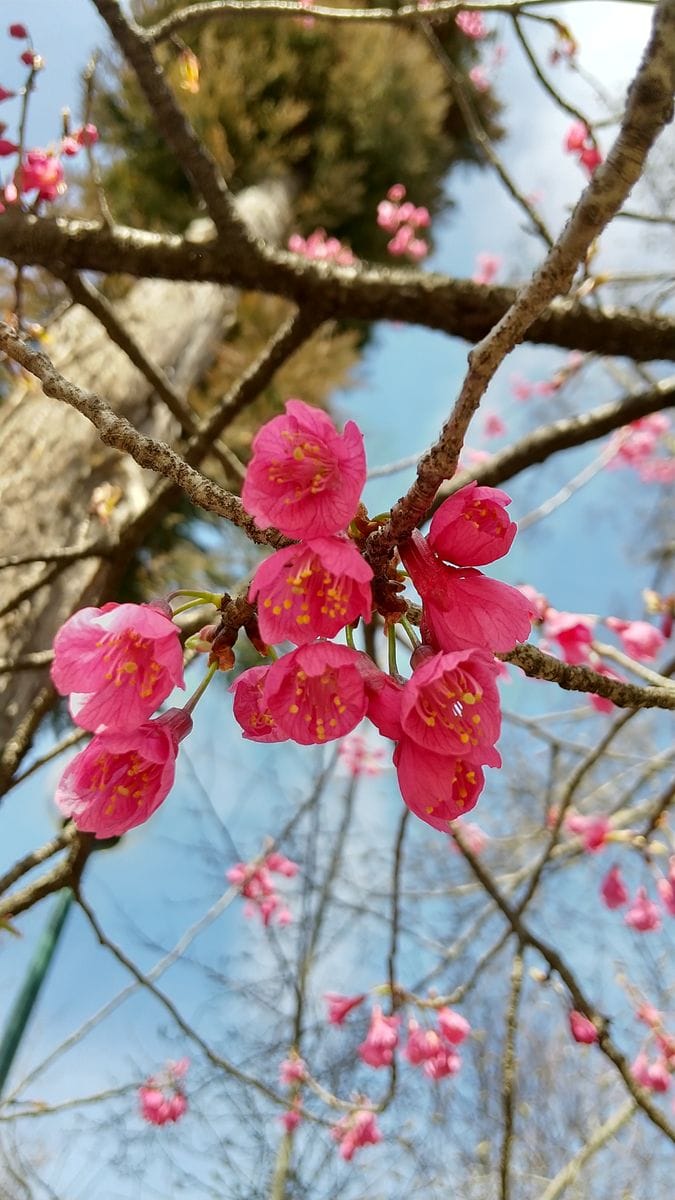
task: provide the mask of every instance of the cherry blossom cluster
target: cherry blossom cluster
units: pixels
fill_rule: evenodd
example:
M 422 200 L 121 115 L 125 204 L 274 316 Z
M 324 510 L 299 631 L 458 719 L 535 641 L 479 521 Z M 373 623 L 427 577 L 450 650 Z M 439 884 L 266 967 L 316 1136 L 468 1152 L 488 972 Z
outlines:
M 485 24 L 484 19 L 481 12 L 475 11 L 462 11 L 457 14 L 455 18 L 455 24 L 466 36 L 474 40 L 481 40 L 487 37 L 489 32 Z
M 258 915 L 266 928 L 273 922 L 280 926 L 288 925 L 293 919 L 292 914 L 277 892 L 273 876 L 277 874 L 285 878 L 293 878 L 299 870 L 298 864 L 277 852 L 271 852 L 260 862 L 247 863 L 239 862 L 227 871 L 226 876 L 229 882 L 238 888 L 241 894 L 247 901 L 243 914 L 248 918 Z
M 17 155 L 17 162 L 10 178 L 6 180 L 0 189 L 0 212 L 5 211 L 6 206 L 18 204 L 24 196 L 32 205 L 41 202 L 52 202 L 66 191 L 63 165 L 61 155 L 71 157 L 77 154 L 83 146 L 91 146 L 98 140 L 97 127 L 89 123 L 71 131 L 66 117 L 64 117 L 64 132 L 57 149 L 32 148 L 25 150 L 19 143 L 5 137 L 7 124 L 0 122 L 0 158 L 8 158 Z M 44 67 L 44 60 L 32 47 L 28 30 L 23 24 L 16 23 L 9 26 L 10 37 L 29 42 L 29 47 L 21 53 L 20 60 L 29 70 L 28 80 L 21 93 L 27 100 L 34 75 Z M 0 85 L 0 103 L 16 96 L 16 92 Z
M 420 1067 L 426 1077 L 434 1081 L 457 1074 L 461 1068 L 461 1059 L 457 1048 L 468 1036 L 471 1030 L 469 1022 L 460 1014 L 447 1007 L 441 1007 L 435 1011 L 435 1026 L 422 1025 L 413 1017 L 408 1017 L 406 1041 L 402 1051 L 404 1059 L 413 1067 Z M 358 1055 L 364 1063 L 375 1069 L 392 1066 L 395 1052 L 399 1046 L 401 1019 L 398 1015 L 385 1016 L 380 1006 L 375 1005 L 372 1010 L 369 1028 L 365 1039 L 358 1047 Z
M 584 122 L 576 121 L 570 127 L 565 137 L 564 148 L 567 152 L 576 154 L 580 165 L 591 175 L 602 162 L 603 158 L 588 127 Z
M 647 1025 L 650 1031 L 646 1041 L 631 1065 L 631 1073 L 635 1083 L 646 1090 L 657 1093 L 664 1093 L 669 1090 L 675 1070 L 675 1037 L 666 1031 L 661 1013 L 652 1004 L 642 1003 L 637 1009 L 635 1014 L 638 1020 Z M 571 1035 L 577 1043 L 588 1045 L 598 1043 L 599 1033 L 595 1023 L 582 1013 L 572 1009 L 568 1016 Z
M 376 1114 L 372 1109 L 361 1106 L 356 1106 L 331 1127 L 331 1135 L 339 1145 L 339 1152 L 344 1161 L 351 1161 L 356 1150 L 366 1145 L 379 1143 L 382 1139 L 382 1134 L 377 1125 Z M 290 1089 L 289 1107 L 280 1117 L 281 1124 L 288 1135 L 293 1135 L 301 1121 L 302 1088 L 309 1078 L 307 1067 L 304 1060 L 293 1050 L 291 1055 L 280 1063 L 279 1070 L 280 1083 Z
M 95 733 L 88 745 L 70 761 L 59 782 L 54 799 L 64 815 L 72 818 L 78 829 L 106 838 L 120 835 L 146 821 L 165 799 L 173 784 L 179 743 L 193 728 L 188 710 L 173 708 L 155 719 L 149 719 L 175 687 L 184 687 L 182 646 L 169 604 L 161 603 L 144 605 L 111 603 L 78 611 L 64 625 L 55 638 L 51 680 L 62 695 L 68 695 L 71 717 L 81 728 Z
M 610 461 L 610 467 L 626 466 L 634 469 L 643 482 L 669 484 L 675 482 L 675 445 L 671 431 L 671 419 L 666 413 L 653 413 L 637 420 L 617 431 L 611 437 L 609 445 L 614 451 L 614 456 Z M 658 453 L 665 450 L 665 454 Z
M 543 637 L 541 648 L 548 650 L 554 642 L 564 662 L 574 665 L 582 664 L 590 667 L 600 675 L 622 681 L 622 676 L 605 665 L 595 647 L 596 626 L 601 623 L 618 636 L 623 651 L 632 658 L 641 662 L 653 662 L 666 644 L 666 637 L 655 625 L 643 620 L 627 620 L 611 616 L 601 618 L 593 614 L 583 614 L 556 610 L 546 598 L 527 585 L 523 585 L 521 589 L 532 601 L 536 612 L 536 623 L 540 626 Z M 590 699 L 595 710 L 606 713 L 612 712 L 614 707 L 610 700 L 591 694 Z
M 428 539 L 416 532 L 399 548 L 400 557 L 422 600 L 421 643 L 416 642 L 410 679 L 382 672 L 369 657 L 352 646 L 325 641 L 361 619 L 369 622 L 373 608 L 372 571 L 348 531 L 359 534 L 357 511 L 366 473 L 362 434 L 351 421 L 340 436 L 327 416 L 297 400 L 290 400 L 284 414 L 268 422 L 256 436 L 242 492 L 243 503 L 261 529 L 271 524 L 298 542 L 271 555 L 256 569 L 248 599 L 256 603 L 260 636 L 269 646 L 287 641 L 298 647 L 267 666 L 252 667 L 232 684 L 234 714 L 247 738 L 265 743 L 291 739 L 301 744 L 322 744 L 350 733 L 366 715 L 383 735 L 395 741 L 394 763 L 405 803 L 431 826 L 447 831 L 449 821 L 473 808 L 484 783 L 482 767 L 501 765 L 495 746 L 500 730 L 500 711 L 496 680 L 501 668 L 493 656 L 527 637 L 534 608 L 520 591 L 491 579 L 475 568 L 507 554 L 517 530 L 505 513 L 510 499 L 500 490 L 469 485 L 444 502 L 432 519 Z
M 401 182 L 390 186 L 385 199 L 379 202 L 377 210 L 377 223 L 380 228 L 393 235 L 387 244 L 387 250 L 394 257 L 406 256 L 414 262 L 420 262 L 429 252 L 429 245 L 420 234 L 420 231 L 429 227 L 431 218 L 428 210 L 425 206 L 417 207 L 406 199 L 406 188 Z
M 187 1112 L 188 1104 L 183 1085 L 184 1078 L 189 1068 L 189 1058 L 184 1058 L 177 1061 L 167 1063 L 163 1072 L 158 1076 L 149 1078 L 139 1089 L 138 1096 L 141 1115 L 146 1122 L 158 1126 L 176 1122 Z
M 359 260 L 350 248 L 334 236 L 329 236 L 324 228 L 318 228 L 305 238 L 299 234 L 295 233 L 290 236 L 288 242 L 288 249 L 294 253 L 314 261 L 332 262 L 341 266 L 352 266 L 358 264 Z

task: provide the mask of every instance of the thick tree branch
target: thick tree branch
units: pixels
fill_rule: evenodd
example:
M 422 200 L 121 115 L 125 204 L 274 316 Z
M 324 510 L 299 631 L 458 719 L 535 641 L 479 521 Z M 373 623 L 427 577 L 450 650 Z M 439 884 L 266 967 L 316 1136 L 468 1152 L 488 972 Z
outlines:
M 213 282 L 281 295 L 317 314 L 317 318 L 387 320 L 423 325 L 475 343 L 485 336 L 514 304 L 517 289 L 485 286 L 410 269 L 375 267 L 339 267 L 324 263 L 319 264 L 265 246 L 256 263 L 238 254 L 227 254 L 218 238 L 202 244 L 177 235 L 164 235 L 118 226 L 111 230 L 100 222 L 38 217 L 9 211 L 0 216 L 0 254 L 19 265 L 37 265 L 53 271 L 89 271 L 194 282 Z M 634 361 L 675 360 L 675 320 L 671 316 L 609 307 L 592 307 L 559 297 L 548 304 L 523 334 L 523 340 L 606 355 L 625 355 L 628 347 Z
M 644 687 L 615 680 L 599 674 L 587 666 L 567 664 L 527 643 L 518 646 L 512 651 L 497 657 L 518 667 L 529 677 L 543 679 L 556 683 L 564 690 L 596 694 L 611 700 L 618 707 L 632 709 L 654 707 L 675 710 L 675 685 L 659 687 L 649 686 Z

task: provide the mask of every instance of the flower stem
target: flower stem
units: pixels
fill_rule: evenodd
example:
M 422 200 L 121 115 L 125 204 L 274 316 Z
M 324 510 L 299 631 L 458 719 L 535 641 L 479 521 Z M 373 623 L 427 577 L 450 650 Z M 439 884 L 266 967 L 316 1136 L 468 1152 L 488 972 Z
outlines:
M 392 675 L 398 675 L 397 656 L 396 652 L 397 646 L 396 632 L 394 626 L 390 626 L 387 631 L 388 645 L 388 661 L 389 673 Z
M 401 616 L 400 623 L 411 643 L 413 650 L 417 648 L 421 643 L 420 640 L 412 626 L 407 618 Z
M 182 710 L 191 716 L 197 703 L 206 690 L 218 668 L 218 664 L 214 663 L 209 668 L 204 678 L 195 690 L 193 694 L 184 706 Z
M 349 625 L 345 627 L 345 636 L 347 644 L 351 649 L 355 649 L 354 636 L 354 627 Z

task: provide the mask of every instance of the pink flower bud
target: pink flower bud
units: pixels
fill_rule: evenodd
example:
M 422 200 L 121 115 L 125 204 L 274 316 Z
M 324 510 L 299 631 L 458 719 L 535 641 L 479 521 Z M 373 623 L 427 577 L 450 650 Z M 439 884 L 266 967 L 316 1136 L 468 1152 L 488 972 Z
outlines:
M 23 40 L 29 37 L 27 28 L 22 23 L 14 23 L 9 26 L 8 32 L 10 37 Z
M 573 1009 L 569 1014 L 569 1023 L 571 1034 L 575 1041 L 581 1044 L 595 1044 L 598 1040 L 598 1032 L 592 1021 L 583 1014 Z

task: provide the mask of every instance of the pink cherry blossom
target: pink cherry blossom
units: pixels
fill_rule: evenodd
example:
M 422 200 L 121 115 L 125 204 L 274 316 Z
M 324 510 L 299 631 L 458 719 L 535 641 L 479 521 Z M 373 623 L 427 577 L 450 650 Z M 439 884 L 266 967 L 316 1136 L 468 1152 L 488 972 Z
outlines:
M 262 562 L 256 571 L 249 592 L 249 601 L 258 603 L 258 622 L 262 638 L 269 644 L 290 641 L 297 645 L 302 645 L 319 637 L 331 638 L 343 628 L 361 618 L 369 622 L 372 610 L 371 582 L 373 571 L 350 540 L 339 536 L 330 536 L 299 543 L 278 551 Z
M 512 374 L 510 381 L 511 389 L 516 400 L 523 402 L 530 400 L 535 392 L 535 385 L 528 380 L 517 374 Z
M 640 1004 L 636 1010 L 635 1014 L 636 1018 L 651 1027 L 657 1026 L 661 1024 L 663 1018 L 661 1012 L 648 1002 L 646 1001 Z
M 671 856 L 669 862 L 669 871 L 667 877 L 660 876 L 657 881 L 657 888 L 660 899 L 665 909 L 671 916 L 675 916 L 675 856 Z
M 632 1064 L 631 1072 L 636 1082 L 645 1089 L 661 1093 L 667 1091 L 670 1086 L 671 1076 L 668 1065 L 662 1057 L 650 1063 L 645 1052 L 640 1052 Z
M 495 488 L 478 486 L 475 481 L 458 490 L 441 504 L 432 518 L 427 542 L 439 558 L 459 566 L 479 566 L 495 561 L 508 553 L 516 534 L 517 526 L 504 511 L 512 499 L 504 492 Z
M 253 441 L 253 456 L 248 466 L 241 499 L 261 529 L 274 524 L 290 538 L 323 537 L 342 532 L 354 517 L 365 481 L 366 467 L 362 433 L 354 422 L 348 420 L 342 435 L 338 434 L 333 424 L 325 413 L 298 400 L 288 400 L 286 404 L 286 413 L 267 422 L 259 431 Z
M 416 1020 L 410 1019 L 408 1023 L 408 1037 L 403 1053 L 408 1062 L 414 1066 L 422 1064 L 435 1056 L 442 1047 L 442 1043 L 438 1033 L 434 1030 L 420 1026 Z
M 488 32 L 482 14 L 476 11 L 460 11 L 455 18 L 455 22 L 458 28 L 467 36 L 475 40 L 480 40 L 485 38 Z
M 617 866 L 612 866 L 604 878 L 601 887 L 601 896 L 606 907 L 611 910 L 621 907 L 628 901 L 629 897 L 628 891 L 621 876 L 620 868 Z
M 474 568 L 455 568 L 442 563 L 419 532 L 415 530 L 410 539 L 399 547 L 402 560 L 422 598 L 426 623 L 439 648 L 450 650 L 462 647 L 477 647 L 495 652 L 505 652 L 514 648 L 517 642 L 526 640 L 530 631 L 533 606 L 517 589 L 486 576 Z
M 549 607 L 548 601 L 544 595 L 538 592 L 535 588 L 528 584 L 520 584 L 518 589 L 526 598 L 531 604 L 534 611 L 534 620 L 540 622 L 544 620 L 547 611 Z
M 626 465 L 637 466 L 641 465 L 655 453 L 662 439 L 670 430 L 670 419 L 665 413 L 653 413 L 641 418 L 618 430 L 612 437 L 609 444 L 615 451 L 615 460 Z
M 374 1068 L 389 1066 L 393 1060 L 393 1053 L 398 1043 L 400 1019 L 398 1016 L 384 1016 L 381 1007 L 376 1005 L 372 1010 L 370 1026 L 364 1042 L 359 1045 L 358 1052 L 361 1059 L 370 1066 Z
M 569 1014 L 569 1025 L 572 1036 L 576 1042 L 583 1044 L 593 1044 L 598 1042 L 598 1032 L 592 1021 L 583 1014 L 573 1009 Z
M 489 77 L 484 67 L 479 64 L 475 64 L 468 72 L 470 80 L 478 92 L 484 93 L 489 91 L 491 85 Z
M 645 887 L 640 887 L 624 919 L 625 923 L 638 932 L 657 931 L 661 928 L 661 912 L 659 906 L 649 899 Z
M 568 832 L 580 836 L 584 848 L 587 852 L 594 853 L 602 849 L 606 843 L 607 837 L 611 830 L 611 823 L 607 817 L 600 815 L 587 815 L 571 813 L 565 817 L 565 827 Z
M 357 1149 L 369 1144 L 376 1144 L 382 1140 L 382 1135 L 377 1124 L 375 1113 L 369 1110 L 360 1109 L 353 1112 L 344 1117 L 334 1125 L 331 1131 L 332 1136 L 339 1144 L 339 1151 L 342 1158 L 346 1161 L 350 1161 Z
M 108 730 L 95 736 L 88 745 L 67 766 L 56 789 L 55 801 L 62 813 L 72 819 L 79 830 L 93 833 L 98 839 L 118 836 L 147 821 L 165 799 L 173 784 L 179 743 L 192 729 L 192 719 L 183 710 L 172 709 L 157 719 L 143 723 L 136 730 L 121 732 Z
M 484 776 L 480 767 L 472 763 L 435 753 L 420 747 L 411 738 L 405 737 L 396 746 L 393 759 L 397 772 L 399 787 L 404 801 L 414 814 L 429 825 L 444 832 L 449 832 L 449 823 L 474 808 L 484 784 Z
M 658 655 L 665 644 L 665 639 L 658 628 L 645 621 L 628 621 L 613 617 L 609 617 L 604 620 L 606 625 L 619 635 L 623 648 L 627 654 L 640 661 L 653 661 Z
M 311 260 L 333 262 L 341 266 L 353 266 L 359 261 L 350 248 L 334 237 L 329 237 L 323 228 L 319 228 L 304 238 L 298 234 L 292 234 L 288 241 L 288 249 Z M 313 23 L 314 17 L 302 18 L 303 24 Z M 305 5 L 314 0 L 304 0 Z
M 366 694 L 362 670 L 365 657 L 345 646 L 324 642 L 318 642 L 301 647 L 279 659 L 269 670 L 264 687 L 263 700 L 272 717 L 286 736 L 303 745 L 319 744 L 342 737 L 353 730 L 366 714 Z
M 491 438 L 495 438 L 503 436 L 507 431 L 507 426 L 501 417 L 495 413 L 491 413 L 486 415 L 483 427 L 484 437 Z
M 563 660 L 570 664 L 587 663 L 589 656 L 589 648 L 594 636 L 595 618 L 582 614 L 558 611 L 549 606 L 545 614 L 544 633 L 547 638 L 557 641 L 562 653 Z
M 278 852 L 272 852 L 265 858 L 265 866 L 270 871 L 281 875 L 286 878 L 293 878 L 298 874 L 299 866 L 297 863 Z
M 304 1081 L 307 1076 L 307 1068 L 303 1059 L 296 1055 L 289 1058 L 282 1060 L 279 1066 L 279 1079 L 281 1084 L 288 1086 Z
M 380 774 L 384 769 L 384 751 L 378 747 L 373 748 L 368 743 L 365 737 L 358 733 L 351 733 L 342 743 L 339 750 L 339 756 L 348 773 L 356 778 L 364 775 L 373 776 Z
M 580 121 L 575 121 L 569 128 L 565 138 L 564 145 L 565 149 L 569 152 L 576 152 L 581 150 L 584 146 L 589 135 L 589 130 L 585 123 Z
M 365 998 L 365 994 L 350 996 L 342 995 L 337 993 L 329 992 L 324 995 L 324 999 L 328 1006 L 328 1020 L 330 1024 L 339 1025 L 343 1024 L 348 1013 L 362 1004 Z
M 451 840 L 451 844 L 454 851 L 458 853 L 458 847 L 454 837 L 456 829 L 460 834 L 462 840 L 467 846 L 469 850 L 473 855 L 478 856 L 484 851 L 488 842 L 488 838 L 479 825 L 462 820 L 461 822 L 451 823 L 450 830 Z
M 92 123 L 87 123 L 74 132 L 74 136 L 81 145 L 90 146 L 96 143 L 99 138 L 98 128 Z
M 479 651 L 460 651 L 435 654 L 425 658 L 405 686 L 401 698 L 401 722 L 404 735 L 420 748 L 481 764 L 500 765 L 502 761 L 493 746 L 499 736 L 501 719 L 498 690 L 496 685 L 494 659 Z
M 471 1029 L 469 1021 L 459 1013 L 447 1007 L 443 1007 L 437 1011 L 438 1028 L 444 1039 L 453 1045 L 459 1045 L 469 1036 Z
M 184 1115 L 188 1107 L 188 1102 L 179 1080 L 185 1077 L 190 1061 L 186 1058 L 174 1063 L 169 1062 L 161 1076 L 148 1079 L 138 1090 L 139 1102 L 141 1115 L 148 1123 L 160 1126 L 170 1122 L 175 1123 Z
M 404 200 L 406 193 L 406 187 L 401 183 L 394 183 L 389 189 L 387 193 L 387 199 L 397 204 Z
M 26 26 L 21 23 L 14 23 L 9 26 L 8 32 L 10 37 L 23 40 L 28 38 L 29 34 Z
M 449 1049 L 445 1046 L 441 1046 L 434 1056 L 430 1058 L 424 1063 L 423 1071 L 431 1079 L 436 1080 L 457 1074 L 461 1068 L 461 1058 L 454 1050 Z
M 291 1109 L 282 1114 L 279 1119 L 283 1125 L 284 1129 L 287 1134 L 292 1134 L 301 1122 L 302 1118 L 300 1112 L 295 1109 Z
M 176 686 L 184 688 L 183 655 L 178 628 L 164 611 L 150 604 L 145 605 L 109 603 L 101 608 L 85 608 L 75 613 L 60 629 L 54 641 L 54 659 L 51 670 L 52 681 L 61 695 L 71 694 L 69 711 L 78 725 L 97 732 L 112 726 L 118 733 L 134 729 L 149 717 Z
M 485 286 L 490 286 L 495 280 L 503 264 L 503 259 L 501 255 L 484 252 L 479 252 L 476 256 L 475 266 L 472 281 L 477 284 Z
M 20 192 L 26 192 L 37 191 L 37 199 L 51 202 L 66 191 L 64 176 L 63 165 L 58 157 L 40 149 L 36 149 L 27 152 L 23 158 L 21 164 L 16 173 L 16 183 Z
M 243 736 L 249 740 L 268 743 L 278 742 L 288 740 L 288 735 L 281 728 L 268 709 L 264 696 L 264 688 L 270 668 L 266 666 L 256 666 L 242 673 L 232 684 L 229 689 L 234 695 L 233 714 L 243 731 Z

